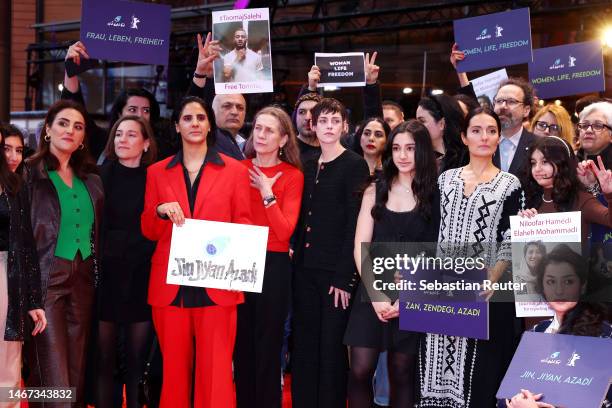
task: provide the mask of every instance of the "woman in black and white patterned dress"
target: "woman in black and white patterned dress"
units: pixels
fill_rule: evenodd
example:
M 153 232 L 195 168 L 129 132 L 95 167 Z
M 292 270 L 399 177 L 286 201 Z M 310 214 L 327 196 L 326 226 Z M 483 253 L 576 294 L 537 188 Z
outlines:
M 511 253 L 509 227 L 509 215 L 516 215 L 520 208 L 521 188 L 520 183 L 516 177 L 500 170 L 493 165 L 492 159 L 499 141 L 501 124 L 496 114 L 488 108 L 477 108 L 470 112 L 466 119 L 466 127 L 462 139 L 469 149 L 470 161 L 466 166 L 445 171 L 438 179 L 441 199 L 441 218 L 438 256 L 484 257 L 489 269 L 488 278 L 494 281 L 510 281 L 509 274 L 505 273 L 511 263 Z M 486 408 L 496 406 L 495 394 L 513 355 L 521 329 L 521 324 L 514 316 L 514 304 L 498 302 L 489 304 L 489 340 L 479 340 L 468 338 L 431 334 L 427 334 L 419 359 L 420 395 L 419 407 L 469 408 Z

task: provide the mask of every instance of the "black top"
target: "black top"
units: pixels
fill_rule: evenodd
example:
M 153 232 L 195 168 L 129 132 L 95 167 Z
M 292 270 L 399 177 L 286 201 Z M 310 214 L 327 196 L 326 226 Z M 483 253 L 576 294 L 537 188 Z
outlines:
M 313 146 L 308 144 L 304 142 L 298 138 L 298 146 L 300 153 L 300 160 L 304 168 L 307 162 L 314 159 L 318 159 L 321 153 L 321 148 L 318 146 Z
M 146 167 L 131 168 L 124 166 L 117 161 L 112 160 L 106 162 L 100 169 L 105 195 L 104 214 L 101 231 L 103 243 L 101 254 L 102 269 L 100 291 L 100 319 L 104 321 L 123 322 L 134 322 L 150 320 L 150 308 L 147 303 L 147 291 L 151 265 L 150 261 L 155 248 L 155 243 L 145 238 L 141 231 L 140 216 L 143 212 L 146 180 Z
M 209 147 L 204 160 L 192 185 L 189 176 L 187 169 L 184 165 L 183 160 L 183 154 L 181 149 L 167 165 L 167 168 L 172 168 L 180 163 L 183 169 L 184 179 L 187 191 L 190 209 L 191 213 L 193 214 L 198 189 L 203 171 L 207 163 L 211 162 L 218 165 L 223 165 L 224 163 L 217 150 L 216 147 Z M 201 288 L 181 285 L 176 297 L 170 305 L 188 308 L 209 306 L 216 305 L 208 295 L 206 291 Z
M 6 193 L 2 192 L 0 195 L 0 251 L 7 251 L 9 247 L 9 241 L 10 219 L 10 210 Z
M 342 154 L 332 161 L 319 165 L 317 160 L 308 161 L 304 167 L 304 189 L 299 222 L 297 229 L 294 262 L 297 266 L 328 271 L 333 274 L 332 285 L 348 292 L 355 286 L 356 274 L 353 252 L 356 223 L 361 201 L 361 193 L 366 186 L 369 175 L 369 169 L 364 159 L 353 151 L 345 150 Z

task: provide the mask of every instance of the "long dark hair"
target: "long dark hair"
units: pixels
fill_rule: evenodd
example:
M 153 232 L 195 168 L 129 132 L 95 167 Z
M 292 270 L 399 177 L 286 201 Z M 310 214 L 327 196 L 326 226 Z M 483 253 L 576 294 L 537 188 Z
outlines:
M 117 120 L 122 116 L 122 112 L 127 103 L 128 99 L 133 96 L 142 97 L 148 99 L 150 104 L 150 117 L 149 121 L 152 127 L 157 124 L 160 117 L 160 107 L 153 94 L 144 88 L 129 88 L 127 89 L 123 89 L 115 99 L 111 109 L 110 115 L 109 128 L 112 128 Z
M 415 119 L 411 119 L 398 125 L 388 136 L 382 158 L 382 173 L 377 182 L 378 193 L 376 198 L 376 202 L 371 212 L 372 217 L 377 221 L 381 217 L 388 198 L 388 193 L 391 189 L 394 180 L 398 174 L 398 169 L 393 161 L 392 153 L 394 140 L 397 135 L 403 133 L 410 133 L 415 140 L 415 173 L 411 187 L 416 199 L 416 211 L 427 220 L 431 215 L 431 208 L 432 196 L 437 189 L 437 166 L 432 143 L 429 133 L 424 125 Z
M 207 135 L 206 140 L 207 145 L 210 149 L 210 147 L 214 146 L 216 139 L 216 121 L 213 110 L 210 108 L 204 100 L 198 97 L 192 96 L 188 96 L 183 98 L 180 103 L 176 110 L 174 111 L 172 119 L 173 123 L 177 124 L 181 117 L 185 106 L 191 103 L 196 103 L 200 105 L 204 110 L 208 119 L 210 128 L 209 134 Z M 178 136 L 182 144 L 182 140 L 180 134 Z
M 418 106 L 428 111 L 437 123 L 444 118 L 445 124 L 443 134 L 443 140 L 446 152 L 440 167 L 440 173 L 448 169 L 460 167 L 467 164 L 468 156 L 467 149 L 461 139 L 461 133 L 464 127 L 465 120 L 463 112 L 457 101 L 452 97 L 443 94 L 423 98 L 419 101 Z
M 16 195 L 21 187 L 21 178 L 17 174 L 12 172 L 9 167 L 4 152 L 4 137 L 0 145 L 0 184 L 2 188 L 7 194 L 12 195 Z
M 583 299 L 578 301 L 577 305 L 570 311 L 566 315 L 557 333 L 586 336 L 592 336 L 596 337 L 600 335 L 602 324 L 606 318 L 607 309 L 603 305 L 596 303 L 588 302 Z M 580 286 L 586 286 L 588 273 L 588 265 L 582 256 L 574 251 L 567 244 L 559 244 L 549 253 L 544 258 L 537 268 L 537 277 L 536 288 L 543 296 L 543 284 L 544 274 L 547 266 L 552 263 L 566 263 L 572 266 L 580 282 Z
M 359 154 L 359 155 L 363 157 L 364 153 L 360 143 L 361 135 L 362 137 L 363 132 L 370 122 L 374 121 L 379 123 L 383 128 L 384 133 L 386 138 L 388 138 L 391 131 L 389 125 L 385 122 L 383 118 L 377 117 L 371 117 L 361 122 L 360 122 L 358 130 L 355 134 L 353 139 L 352 150 Z
M 90 173 L 97 173 L 97 168 L 90 156 L 88 149 L 88 123 L 92 123 L 84 107 L 80 104 L 71 100 L 59 100 L 50 107 L 45 118 L 37 152 L 26 161 L 31 166 L 37 166 L 43 161 L 48 170 L 57 170 L 59 167 L 59 160 L 50 152 L 50 143 L 45 140 L 46 132 L 46 128 L 52 125 L 58 113 L 66 109 L 71 109 L 75 110 L 81 114 L 85 123 L 85 132 L 82 147 L 73 152 L 69 160 L 69 164 L 76 175 L 80 178 L 84 178 Z
M 543 137 L 537 139 L 530 147 L 528 151 L 528 156 L 531 161 L 532 154 L 537 150 L 541 152 L 547 161 L 553 165 L 555 173 L 553 182 L 552 197 L 555 205 L 559 211 L 571 211 L 575 201 L 581 188 L 576 169 L 577 165 L 577 160 L 571 147 L 564 141 L 556 137 Z M 526 197 L 526 204 L 527 208 L 539 208 L 542 202 L 542 196 L 544 189 L 537 183 L 532 174 L 530 160 L 522 171 L 521 181 Z

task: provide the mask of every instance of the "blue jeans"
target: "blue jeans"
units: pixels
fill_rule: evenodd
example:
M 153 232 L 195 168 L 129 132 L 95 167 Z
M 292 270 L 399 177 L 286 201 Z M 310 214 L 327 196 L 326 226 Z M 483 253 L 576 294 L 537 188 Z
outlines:
M 387 361 L 387 357 L 388 353 L 386 351 L 381 353 L 380 353 L 378 362 L 373 381 L 374 395 L 374 401 L 377 405 L 384 406 L 389 406 L 390 398 L 390 390 L 388 374 Z

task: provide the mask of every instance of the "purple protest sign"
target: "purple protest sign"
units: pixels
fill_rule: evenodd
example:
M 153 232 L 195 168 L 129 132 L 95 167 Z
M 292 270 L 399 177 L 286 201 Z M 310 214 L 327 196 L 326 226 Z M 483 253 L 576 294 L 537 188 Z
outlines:
M 466 56 L 464 60 L 457 63 L 457 72 L 466 72 L 490 68 L 508 66 L 532 61 L 532 47 L 529 8 L 522 8 L 514 10 L 457 20 L 453 21 L 455 41 Z
M 486 270 L 482 269 L 472 270 L 459 275 L 453 272 L 429 269 L 424 271 L 418 270 L 414 273 L 409 275 L 403 274 L 405 280 L 404 289 L 400 293 L 400 317 L 399 326 L 401 330 L 483 339 L 489 339 L 488 314 L 488 303 L 478 296 L 483 289 L 482 284 L 486 276 Z
M 82 7 L 80 40 L 85 44 L 90 57 L 107 60 L 158 65 L 168 65 L 171 6 L 166 5 L 112 0 L 99 1 L 95 0 L 82 0 Z
M 553 405 L 569 408 L 600 407 L 612 377 L 612 367 L 609 362 L 612 354 L 612 343 L 610 339 L 582 336 L 525 332 L 497 393 L 499 399 L 510 398 L 525 388 L 535 393 L 543 393 L 542 401 Z
M 605 91 L 605 77 L 601 42 L 596 40 L 585 42 L 538 49 L 534 50 L 533 62 L 529 64 L 529 79 L 537 91 L 537 95 L 541 98 L 549 98 L 593 92 Z

